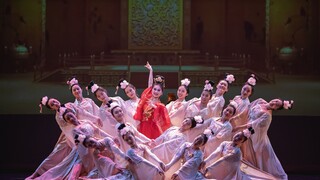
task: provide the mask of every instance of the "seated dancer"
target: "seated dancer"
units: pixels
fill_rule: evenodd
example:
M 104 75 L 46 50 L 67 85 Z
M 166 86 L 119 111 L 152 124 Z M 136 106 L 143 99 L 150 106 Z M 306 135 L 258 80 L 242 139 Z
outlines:
M 164 173 L 163 171 L 165 167 L 163 162 L 162 161 L 158 159 L 158 157 L 151 152 L 148 147 L 142 144 L 138 144 L 133 133 L 130 128 L 126 127 L 121 130 L 121 132 L 122 138 L 126 141 L 131 148 L 127 151 L 127 155 L 133 162 L 133 172 L 137 178 L 137 179 L 150 180 L 157 180 L 164 179 Z

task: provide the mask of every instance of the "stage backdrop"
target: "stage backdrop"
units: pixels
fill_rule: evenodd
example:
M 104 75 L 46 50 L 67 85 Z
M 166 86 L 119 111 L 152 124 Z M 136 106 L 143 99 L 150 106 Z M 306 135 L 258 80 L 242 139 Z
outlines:
M 183 29 L 182 31 L 183 23 L 183 0 L 129 0 L 128 16 L 128 45 L 129 49 L 182 49 Z

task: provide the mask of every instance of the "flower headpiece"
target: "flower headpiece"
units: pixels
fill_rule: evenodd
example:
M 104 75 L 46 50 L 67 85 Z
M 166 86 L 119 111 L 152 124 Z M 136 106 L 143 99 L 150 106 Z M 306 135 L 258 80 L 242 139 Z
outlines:
M 234 75 L 231 74 L 227 74 L 225 78 L 225 79 L 228 83 L 229 84 L 230 84 L 235 81 Z
M 207 80 L 205 81 L 204 90 L 210 91 L 213 90 L 213 86 L 211 84 L 209 80 Z
M 250 77 L 247 81 L 247 83 L 252 86 L 255 86 L 256 84 L 257 79 L 255 75 L 253 74 L 252 73 Z
M 87 87 L 86 88 L 86 89 L 89 96 L 89 91 L 90 89 L 92 93 L 94 93 L 98 90 L 99 86 L 98 85 L 93 82 L 95 81 L 91 81 Z
M 125 80 L 121 79 L 118 86 L 116 86 L 116 90 L 115 94 L 117 94 L 119 87 L 119 85 L 121 89 L 125 89 L 129 84 L 129 82 Z
M 233 106 L 236 110 L 238 106 L 238 105 L 234 100 L 230 100 L 229 103 L 229 105 Z
M 189 86 L 190 82 L 191 81 L 187 78 L 186 78 L 182 80 L 181 81 L 181 85 Z
M 206 138 L 208 138 L 213 135 L 214 135 L 214 132 L 213 131 L 209 129 L 205 129 L 203 133 L 204 134 L 208 137 Z
M 111 112 L 115 107 L 120 107 L 120 106 L 116 101 L 115 103 L 114 101 L 110 103 L 109 111 Z
M 204 120 L 203 120 L 201 116 L 197 115 L 199 116 L 194 116 L 194 120 L 195 120 L 197 124 L 199 124 L 203 123 Z
M 117 131 L 118 130 L 121 131 L 122 129 L 126 127 L 127 126 L 123 123 L 117 123 L 115 127 Z
M 40 102 L 39 105 L 40 109 L 40 113 L 42 113 L 42 106 L 45 106 L 48 102 L 49 99 L 48 96 L 43 96 L 45 97 L 42 97 Z
M 127 134 L 128 132 L 132 132 L 132 130 L 130 128 L 126 126 L 125 128 L 124 126 L 124 128 L 120 130 L 120 135 L 123 136 Z
M 292 108 L 294 101 L 292 100 L 284 100 L 283 103 L 283 108 L 286 109 L 292 109 Z
M 85 135 L 81 134 L 76 134 L 74 138 L 74 141 L 77 146 L 80 142 L 82 144 L 86 137 Z
M 253 128 L 252 127 L 248 127 L 250 128 L 243 130 L 243 133 L 246 138 L 250 138 L 252 134 L 256 133 L 255 132 Z
M 70 89 L 71 89 L 73 85 L 78 84 L 78 80 L 74 77 L 73 78 L 67 81 L 67 85 L 68 84 Z

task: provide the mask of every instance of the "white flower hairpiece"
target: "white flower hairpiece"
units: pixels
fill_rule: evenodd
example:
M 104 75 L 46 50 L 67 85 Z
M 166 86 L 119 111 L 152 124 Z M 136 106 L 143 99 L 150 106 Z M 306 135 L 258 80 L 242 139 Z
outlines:
M 210 84 L 208 80 L 205 81 L 206 83 L 204 87 L 204 91 L 205 90 L 211 91 L 213 88 L 211 84 Z
M 120 130 L 120 135 L 123 136 L 127 134 L 127 133 L 132 131 L 131 130 L 130 128 L 126 126 L 125 128 L 124 126 L 124 128 Z
M 225 79 L 225 80 L 230 84 L 235 81 L 234 75 L 230 74 L 228 74 Z
M 120 105 L 116 102 L 112 101 L 114 102 L 110 103 L 109 111 L 110 109 L 110 111 L 116 107 L 120 107 Z
M 78 80 L 75 78 L 70 79 L 72 80 L 67 81 L 67 83 L 70 87 L 74 85 L 74 84 L 78 84 Z
M 237 109 L 238 105 L 234 100 L 230 100 L 229 103 L 230 105 Z
M 126 80 L 123 80 L 120 84 L 121 89 L 125 89 L 129 84 Z
M 251 133 L 248 129 L 244 129 L 246 130 L 243 130 L 243 133 L 246 138 L 250 138 L 251 134 Z
M 283 108 L 286 109 L 291 109 L 292 108 L 292 104 L 295 102 L 293 100 L 287 101 L 289 100 L 284 100 L 283 103 Z
M 190 82 L 191 81 L 187 78 L 186 78 L 182 80 L 181 81 L 181 85 L 189 86 Z
M 41 98 L 41 101 L 39 105 L 40 111 L 41 114 L 42 112 L 42 106 L 45 106 L 47 103 L 49 99 L 47 96 L 45 96 Z
M 194 120 L 199 124 L 200 122 L 200 125 L 203 121 L 202 117 L 198 115 L 199 116 L 194 116 Z
M 91 88 L 91 92 L 94 93 L 96 92 L 99 87 L 97 84 L 94 84 Z
M 253 86 L 257 85 L 256 84 L 256 79 L 254 74 L 251 74 L 251 76 L 247 81 L 247 83 Z
M 208 129 L 205 129 L 203 133 L 204 134 L 207 136 L 208 139 L 210 136 L 214 134 L 212 130 Z
M 86 137 L 85 135 L 81 134 L 77 134 L 75 137 L 75 143 L 77 146 L 80 142 L 81 145 Z

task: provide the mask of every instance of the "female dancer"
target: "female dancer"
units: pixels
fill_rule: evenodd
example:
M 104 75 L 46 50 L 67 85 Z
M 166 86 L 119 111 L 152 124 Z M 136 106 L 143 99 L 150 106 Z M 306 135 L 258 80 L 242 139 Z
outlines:
M 185 143 L 183 144 L 170 162 L 170 163 L 166 164 L 165 169 L 167 171 L 181 159 L 182 159 L 182 164 L 180 168 L 172 175 L 171 179 L 179 179 L 183 180 L 200 179 L 205 179 L 202 175 L 198 170 L 202 161 L 203 161 L 203 156 L 202 152 L 200 148 L 204 145 L 205 145 L 208 139 L 207 135 L 205 134 L 200 134 L 200 135 L 196 137 L 192 143 Z
M 225 100 L 223 96 L 228 90 L 229 86 L 235 79 L 233 75 L 231 74 L 227 74 L 225 78 L 219 81 L 218 85 L 217 83 L 215 94 L 213 94 L 207 106 L 208 106 L 208 115 L 207 113 L 208 118 L 215 117 L 220 117 L 221 115 L 221 113 L 225 104 Z
M 178 99 L 175 100 L 166 105 L 166 107 L 168 111 L 171 123 L 173 126 L 177 126 L 179 127 L 181 126 L 185 116 L 186 110 L 189 105 L 192 101 L 196 99 L 197 98 L 191 99 L 193 100 L 186 101 L 185 99 L 188 95 L 190 91 L 189 88 L 190 81 L 188 78 L 184 78 L 186 79 L 181 80 L 181 84 L 178 89 L 177 91 L 177 95 Z
M 207 80 L 205 81 L 205 85 L 200 98 L 196 99 L 190 103 L 186 110 L 185 117 L 194 117 L 199 115 L 205 120 L 210 118 L 208 114 L 208 111 L 207 106 L 213 94 L 213 90 L 214 82 L 210 80 L 211 81 Z
M 244 154 L 245 159 L 248 160 L 255 159 L 257 162 L 249 162 L 254 165 L 260 169 L 271 174 L 279 179 L 287 179 L 287 175 L 284 170 L 273 149 L 267 134 L 269 128 L 272 120 L 272 113 L 274 110 L 287 109 L 291 109 L 294 101 L 289 101 L 278 99 L 274 99 L 268 102 L 260 98 L 251 103 L 248 111 L 248 123 L 235 128 L 235 131 L 241 129 L 245 128 L 249 126 L 255 128 L 256 136 L 251 137 L 254 153 L 254 157 L 245 157 L 252 154 Z M 245 145 L 250 145 L 249 143 Z M 247 148 L 251 149 L 250 147 Z
M 157 156 L 152 153 L 147 147 L 141 144 L 137 144 L 135 137 L 132 132 L 130 128 L 126 127 L 121 130 L 121 134 L 122 138 L 126 141 L 131 148 L 127 151 L 127 155 L 133 162 L 133 166 L 134 172 L 138 178 L 138 179 L 151 180 L 159 180 L 164 178 L 164 171 L 163 173 L 164 166 L 163 162 L 157 158 Z M 153 163 L 152 162 L 152 161 L 159 165 L 158 166 Z
M 207 143 L 204 148 L 204 157 L 206 157 L 210 155 L 223 141 L 231 140 L 232 131 L 232 127 L 229 121 L 230 118 L 235 114 L 237 105 L 234 101 L 231 101 L 229 105 L 224 109 L 222 114 L 220 118 L 215 118 L 212 120 L 210 125 L 207 130 L 211 131 L 211 135 Z
M 138 127 L 139 123 L 139 121 L 134 120 L 133 117 L 135 113 L 140 99 L 137 94 L 136 89 L 136 88 L 134 85 L 123 79 L 122 78 L 119 82 L 118 86 L 116 88 L 116 93 L 114 94 L 117 94 L 119 88 L 121 88 L 125 93 L 129 99 L 124 101 L 119 102 L 121 103 L 121 107 L 125 107 L 123 109 L 126 121 L 127 122 L 129 122 L 136 127 Z M 153 82 L 153 70 L 151 65 L 150 65 L 148 61 L 147 64 L 145 66 L 148 70 L 149 68 L 149 76 L 148 87 L 151 87 Z
M 164 104 L 160 102 L 160 97 L 163 93 L 163 90 L 165 81 L 163 76 L 157 75 L 154 79 L 153 85 L 144 90 L 141 96 L 134 118 L 135 120 L 140 121 L 140 124 L 138 130 L 150 139 L 154 139 L 161 135 L 163 131 L 164 131 L 170 127 L 170 119 L 166 108 Z
M 82 89 L 79 84 L 77 79 L 75 77 L 71 77 L 67 82 L 68 86 L 69 84 L 69 89 L 70 89 L 72 93 L 75 98 L 75 100 L 74 104 L 78 107 L 87 111 L 92 114 L 96 116 L 99 116 L 99 109 L 98 107 L 92 99 L 88 98 L 84 98 L 82 93 Z M 102 124 L 99 125 L 102 126 Z

